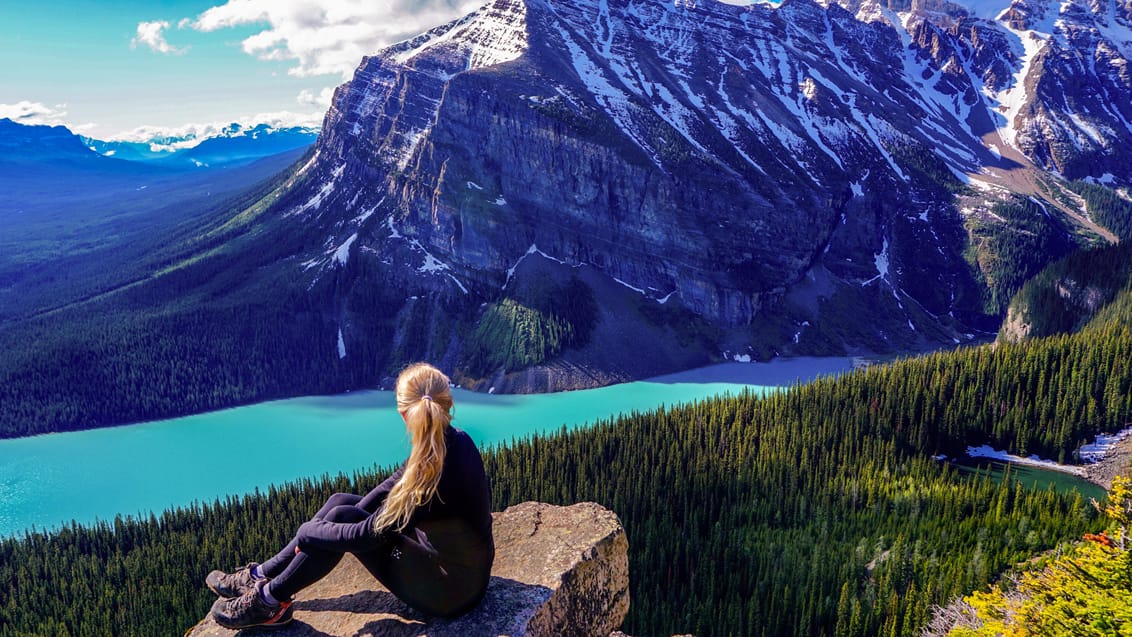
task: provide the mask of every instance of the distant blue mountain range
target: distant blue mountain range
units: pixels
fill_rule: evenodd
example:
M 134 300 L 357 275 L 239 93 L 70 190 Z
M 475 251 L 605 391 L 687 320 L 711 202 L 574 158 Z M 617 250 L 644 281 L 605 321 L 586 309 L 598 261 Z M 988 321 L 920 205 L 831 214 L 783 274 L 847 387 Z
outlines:
M 77 135 L 63 126 L 31 126 L 19 124 L 9 119 L 0 119 L 0 164 L 29 166 L 49 164 L 117 172 L 133 172 L 139 167 L 122 163 L 144 164 L 167 169 L 192 169 L 247 164 L 262 158 L 307 147 L 317 139 L 317 130 L 304 127 L 277 128 L 264 123 L 250 128 L 234 123 L 221 131 L 219 135 L 201 140 L 196 145 L 188 146 L 192 139 L 187 137 L 163 137 L 142 141 L 105 141 Z
M 317 139 L 317 129 L 302 127 L 274 127 L 264 123 L 248 128 L 234 123 L 222 130 L 220 134 L 200 140 L 195 145 L 189 146 L 195 139 L 191 137 L 158 137 L 142 141 L 107 141 L 84 137 L 80 139 L 89 149 L 101 155 L 129 161 L 144 162 L 179 168 L 186 167 L 198 168 L 247 163 L 260 158 L 309 146 Z
M 173 242 L 179 227 L 193 237 L 207 219 L 228 214 L 229 201 L 270 178 L 297 160 L 315 136 L 296 129 L 276 130 L 261 126 L 231 136 L 205 140 L 198 145 L 148 159 L 122 151 L 109 156 L 91 149 L 92 143 L 62 126 L 27 126 L 0 118 L 0 228 L 0 324 L 10 317 L 29 314 L 102 292 L 149 273 L 158 248 Z
M 82 139 L 63 126 L 29 126 L 16 123 L 9 119 L 0 119 L 0 162 L 7 163 L 32 164 L 46 162 L 92 162 L 88 165 L 111 165 L 101 161 L 105 158 L 92 151 L 84 144 Z
M 156 185 L 154 181 L 190 183 L 185 180 L 198 173 L 245 166 L 267 158 L 300 153 L 314 141 L 317 135 L 303 128 L 274 129 L 266 125 L 246 129 L 235 123 L 224 129 L 220 136 L 206 139 L 194 146 L 161 152 L 150 150 L 150 144 L 166 146 L 182 145 L 183 140 L 167 138 L 150 142 L 107 142 L 80 137 L 63 126 L 22 125 L 7 119 L 0 119 L 0 214 L 49 210 L 54 212 L 89 207 L 102 197 L 114 198 Z

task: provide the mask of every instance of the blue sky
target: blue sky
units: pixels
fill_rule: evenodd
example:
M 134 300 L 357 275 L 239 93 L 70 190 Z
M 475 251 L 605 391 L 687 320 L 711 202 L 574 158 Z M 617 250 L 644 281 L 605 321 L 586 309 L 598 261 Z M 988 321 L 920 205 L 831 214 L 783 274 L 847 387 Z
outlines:
M 68 0 L 2 0 L 0 8 L 0 116 L 31 124 L 63 124 L 75 131 L 98 138 L 141 138 L 155 132 L 195 131 L 236 121 L 319 124 L 333 88 L 349 78 L 362 56 L 475 9 L 480 0 Z

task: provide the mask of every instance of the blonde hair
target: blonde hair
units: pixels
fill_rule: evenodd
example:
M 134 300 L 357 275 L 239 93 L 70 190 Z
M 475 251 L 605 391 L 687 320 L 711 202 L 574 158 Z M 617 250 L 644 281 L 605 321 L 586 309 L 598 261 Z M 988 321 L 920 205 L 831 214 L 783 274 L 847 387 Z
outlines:
M 374 530 L 377 534 L 389 529 L 400 531 L 407 526 L 415 509 L 430 500 L 436 494 L 446 454 L 445 433 L 451 420 L 452 398 L 449 380 L 440 370 L 426 363 L 415 363 L 401 371 L 396 384 L 397 409 L 403 414 L 411 440 L 411 451 L 402 476 L 390 491 L 374 523 Z

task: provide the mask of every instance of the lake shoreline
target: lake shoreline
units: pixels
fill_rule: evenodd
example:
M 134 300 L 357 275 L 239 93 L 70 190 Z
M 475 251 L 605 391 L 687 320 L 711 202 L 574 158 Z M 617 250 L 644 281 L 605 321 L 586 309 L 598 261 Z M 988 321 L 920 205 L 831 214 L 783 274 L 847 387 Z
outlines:
M 993 449 L 987 445 L 967 448 L 967 457 L 972 459 L 983 458 L 1063 473 L 1081 478 L 1108 491 L 1115 476 L 1122 475 L 1127 476 L 1132 465 L 1132 426 L 1114 434 L 1101 434 L 1097 436 L 1097 442 L 1082 447 L 1080 453 L 1085 461 L 1081 464 L 1071 465 L 1063 464 L 1033 456 L 1025 458 Z

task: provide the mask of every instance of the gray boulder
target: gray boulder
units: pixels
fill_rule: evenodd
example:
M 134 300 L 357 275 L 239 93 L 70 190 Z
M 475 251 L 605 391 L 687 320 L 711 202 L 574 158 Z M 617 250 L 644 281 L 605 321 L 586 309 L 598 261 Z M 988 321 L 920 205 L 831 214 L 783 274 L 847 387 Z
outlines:
M 594 503 L 581 503 L 566 507 L 526 501 L 494 515 L 493 532 L 496 544 L 496 557 L 486 598 L 475 611 L 454 620 L 433 619 L 408 607 L 379 584 L 350 554 L 324 579 L 301 592 L 295 601 L 295 620 L 291 625 L 269 631 L 280 637 L 318 636 L 461 637 L 484 636 L 607 636 L 620 626 L 629 608 L 628 569 L 628 541 L 616 514 Z M 186 637 L 227 637 L 241 633 L 222 628 L 206 616 Z M 265 632 L 255 628 L 244 633 Z

